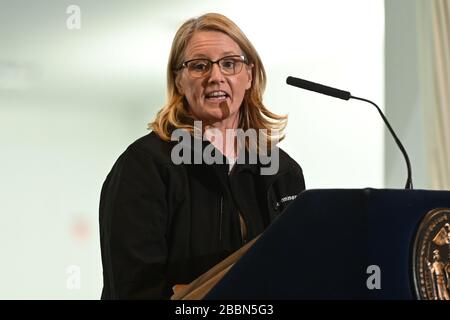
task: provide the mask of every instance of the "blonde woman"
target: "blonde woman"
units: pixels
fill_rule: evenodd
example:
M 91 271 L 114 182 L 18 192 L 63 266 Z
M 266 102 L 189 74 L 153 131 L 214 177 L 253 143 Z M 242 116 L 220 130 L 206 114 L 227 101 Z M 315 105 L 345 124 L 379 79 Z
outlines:
M 170 53 L 167 71 L 167 102 L 150 125 L 152 132 L 132 143 L 116 162 L 103 185 L 100 202 L 100 230 L 104 283 L 102 299 L 168 299 L 173 294 L 172 287 L 176 284 L 187 284 L 261 233 L 305 187 L 302 171 L 299 165 L 275 144 L 282 139 L 287 118 L 270 112 L 263 104 L 262 97 L 266 81 L 264 67 L 256 50 L 240 29 L 228 18 L 220 14 L 210 13 L 185 22 L 176 33 Z M 239 133 L 246 134 L 254 132 L 238 140 Z M 270 166 L 274 170 L 262 172 Z

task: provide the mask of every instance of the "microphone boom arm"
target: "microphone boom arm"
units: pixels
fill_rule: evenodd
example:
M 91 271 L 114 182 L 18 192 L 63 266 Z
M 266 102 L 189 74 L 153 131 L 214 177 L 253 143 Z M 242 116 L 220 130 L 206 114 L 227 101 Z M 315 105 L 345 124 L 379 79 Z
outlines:
M 366 102 L 367 102 L 375 106 L 386 125 L 393 138 L 399 147 L 405 159 L 407 166 L 407 180 L 405 185 L 405 189 L 413 189 L 412 177 L 412 173 L 410 161 L 406 151 L 404 147 L 392 128 L 387 119 L 379 107 L 373 102 L 367 99 L 357 97 L 350 95 L 350 99 L 360 100 Z
M 350 92 L 341 90 L 320 84 L 302 79 L 289 76 L 286 80 L 287 84 L 300 88 L 312 91 L 345 100 L 354 99 L 363 101 L 371 104 L 376 107 L 379 113 L 389 130 L 393 138 L 397 145 L 400 149 L 405 159 L 407 166 L 407 179 L 405 189 L 413 189 L 412 176 L 411 164 L 409 158 L 405 149 L 392 128 L 387 119 L 379 107 L 373 102 L 369 100 L 362 98 L 352 96 Z

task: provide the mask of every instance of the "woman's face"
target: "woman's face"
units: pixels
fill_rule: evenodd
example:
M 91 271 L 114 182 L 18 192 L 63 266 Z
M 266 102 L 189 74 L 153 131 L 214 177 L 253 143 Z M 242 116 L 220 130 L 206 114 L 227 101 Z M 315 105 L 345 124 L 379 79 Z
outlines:
M 242 69 L 239 73 L 232 75 L 224 75 L 221 71 L 217 63 L 212 65 L 211 71 L 204 76 L 199 78 L 194 78 L 190 76 L 187 69 L 183 68 L 177 79 L 177 87 L 180 93 L 184 95 L 195 118 L 211 124 L 228 121 L 235 122 L 239 114 L 239 109 L 243 100 L 246 91 L 251 87 L 252 75 L 251 70 L 252 66 L 244 65 Z M 236 42 L 226 34 L 214 31 L 196 31 L 186 46 L 184 61 L 200 58 L 206 58 L 212 61 L 215 61 L 224 57 L 234 55 L 242 55 L 242 51 Z M 223 100 L 227 102 L 228 108 L 224 108 Z M 220 96 L 221 93 L 225 93 L 225 96 Z M 214 97 L 214 94 L 219 95 Z

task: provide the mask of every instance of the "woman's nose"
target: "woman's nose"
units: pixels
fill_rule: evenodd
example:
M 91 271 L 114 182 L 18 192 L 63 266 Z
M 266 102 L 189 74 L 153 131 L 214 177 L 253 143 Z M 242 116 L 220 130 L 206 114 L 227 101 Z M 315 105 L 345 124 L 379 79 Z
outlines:
M 223 82 L 224 80 L 224 76 L 221 70 L 219 65 L 217 63 L 213 63 L 215 64 L 212 64 L 208 82 Z

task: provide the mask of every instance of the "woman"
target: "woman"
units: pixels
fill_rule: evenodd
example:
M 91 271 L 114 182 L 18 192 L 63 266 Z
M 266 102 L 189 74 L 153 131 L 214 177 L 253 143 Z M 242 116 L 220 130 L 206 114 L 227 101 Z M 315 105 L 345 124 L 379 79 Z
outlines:
M 210 13 L 184 23 L 175 35 L 170 54 L 167 71 L 168 101 L 150 125 L 152 132 L 131 144 L 115 163 L 102 188 L 100 203 L 100 229 L 104 283 L 102 299 L 144 298 L 167 299 L 173 294 L 172 287 L 177 284 L 187 284 L 261 233 L 276 217 L 305 187 L 301 167 L 274 144 L 284 136 L 274 134 L 284 129 L 286 117 L 273 114 L 261 102 L 266 80 L 264 67 L 255 49 L 239 28 L 223 15 Z M 269 147 L 267 155 L 278 155 L 270 160 L 277 163 L 276 172 L 269 174 L 262 173 L 268 162 L 250 160 L 252 151 L 262 156 L 264 147 Z M 254 130 L 265 133 L 258 136 L 256 143 L 250 138 L 238 144 L 237 133 L 243 131 Z M 174 136 L 181 129 L 188 133 L 188 139 L 179 140 L 180 135 Z M 206 149 L 218 162 L 205 161 Z

